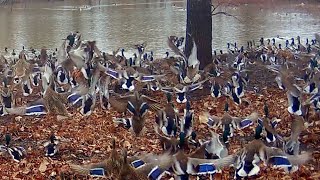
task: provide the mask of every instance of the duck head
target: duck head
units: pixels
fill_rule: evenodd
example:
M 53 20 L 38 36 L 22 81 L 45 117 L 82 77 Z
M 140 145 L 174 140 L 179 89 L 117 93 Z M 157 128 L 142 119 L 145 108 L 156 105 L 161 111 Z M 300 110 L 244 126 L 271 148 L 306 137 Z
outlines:
M 270 39 L 267 39 L 267 45 L 270 45 L 270 41 L 271 43 Z
M 286 46 L 288 49 L 289 44 L 289 40 L 286 40 Z
M 166 93 L 167 103 L 171 103 L 172 101 L 172 97 L 171 93 Z
M 223 131 L 222 139 L 225 144 L 228 144 L 230 142 L 228 140 L 231 134 L 231 130 L 230 125 L 229 125 L 225 126 L 225 127 Z
M 51 134 L 50 138 L 49 138 L 51 143 L 54 143 L 56 139 L 55 135 L 53 134 Z
M 167 50 L 166 52 L 165 55 L 166 53 L 166 58 L 170 57 L 169 56 L 169 52 Z
M 261 46 L 264 45 L 264 38 L 262 36 L 260 39 L 260 44 Z
M 307 52 L 310 53 L 311 51 L 311 45 L 309 43 L 307 47 Z
M 221 87 L 218 83 L 214 83 L 211 88 L 211 95 L 212 97 L 216 97 L 217 98 L 221 96 Z
M 272 38 L 272 45 L 275 45 L 275 38 Z
M 229 106 L 228 102 L 226 102 L 224 107 L 224 111 L 227 112 L 228 112 L 229 108 Z
M 8 86 L 3 86 L 5 87 L 1 90 L 0 91 L 2 102 L 4 106 L 4 107 L 8 108 L 12 108 L 13 104 L 12 98 L 13 99 L 12 89 L 7 87 Z
M 6 134 L 5 137 L 5 141 L 7 146 L 9 146 L 9 145 L 11 141 L 11 135 L 10 134 Z
M 183 149 L 185 147 L 185 143 L 186 135 L 184 132 L 180 132 L 179 137 L 179 145 L 178 145 L 180 149 Z
M 295 45 L 294 38 L 291 38 L 291 45 Z
M 147 53 L 144 53 L 143 58 L 144 61 L 146 61 L 148 56 Z
M 125 51 L 122 47 L 121 52 L 121 56 L 124 57 L 126 57 L 124 55 L 124 51 Z

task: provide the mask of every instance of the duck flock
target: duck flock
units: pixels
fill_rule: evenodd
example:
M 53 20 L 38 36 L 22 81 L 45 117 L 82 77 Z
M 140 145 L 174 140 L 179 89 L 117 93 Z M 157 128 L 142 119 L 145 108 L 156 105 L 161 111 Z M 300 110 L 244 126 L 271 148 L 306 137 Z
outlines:
M 288 40 L 278 37 L 267 39 L 261 38 L 258 42 L 248 41 L 247 45 L 238 47 L 236 43 L 227 43 L 227 52 L 214 51 L 212 63 L 199 70 L 200 62 L 197 57 L 197 47 L 194 41 L 190 56 L 186 56 L 183 51 L 184 37 L 168 36 L 168 45 L 175 54 L 171 56 L 168 51 L 164 58 L 155 58 L 153 51 L 147 51 L 147 42 L 131 46 L 135 53 L 129 58 L 125 49 L 118 49 L 110 54 L 100 51 L 95 41 L 83 40 L 81 33 L 72 33 L 62 40 L 62 47 L 52 50 L 44 48 L 40 50 L 22 48 L 21 53 L 5 48 L 5 52 L 0 56 L 1 87 L 0 105 L 1 125 L 5 124 L 6 119 L 32 117 L 44 120 L 53 117 L 60 122 L 73 121 L 76 113 L 88 118 L 98 111 L 113 112 L 99 117 L 110 119 L 109 125 L 128 132 L 133 137 L 138 139 L 152 132 L 151 141 L 161 144 L 161 152 L 142 153 L 137 145 L 133 144 L 132 156 L 128 156 L 128 148 L 117 149 L 118 144 L 123 139 L 108 138 L 112 148 L 107 148 L 109 157 L 94 163 L 69 162 L 68 165 L 72 172 L 81 176 L 111 177 L 111 179 L 160 179 L 164 178 L 187 179 L 194 177 L 205 179 L 214 178 L 216 173 L 223 173 L 225 167 L 232 167 L 231 175 L 236 179 L 258 175 L 261 169 L 279 167 L 289 174 L 297 171 L 301 165 L 308 163 L 312 155 L 311 150 L 304 151 L 301 147 L 300 136 L 314 120 L 310 116 L 319 117 L 320 99 L 319 89 L 320 77 L 318 66 L 320 59 L 320 36 L 318 35 L 302 44 L 300 37 Z M 279 127 L 283 121 L 272 114 L 272 96 L 261 103 L 262 111 L 253 110 L 242 117 L 233 116 L 230 108 L 235 107 L 239 111 L 244 109 L 244 104 L 252 103 L 246 98 L 248 93 L 259 95 L 271 86 L 262 87 L 263 80 L 254 85 L 250 84 L 256 78 L 260 76 L 259 69 L 269 73 L 264 75 L 273 81 L 286 97 L 287 101 L 283 102 L 290 119 L 291 129 L 286 136 L 280 132 Z M 0 146 L 2 159 L 12 159 L 19 163 L 28 157 L 29 151 L 27 147 L 14 141 L 16 132 L 7 128 L 2 128 L 1 135 L 5 141 Z M 58 160 L 61 155 L 59 148 L 64 145 L 63 137 L 56 137 L 55 132 L 51 132 L 47 142 L 43 143 L 44 150 L 43 155 Z M 241 142 L 241 147 L 235 151 L 230 151 L 230 142 L 242 141 L 243 137 L 248 138 L 247 144 Z M 224 104 L 222 114 L 214 113 L 218 102 Z M 207 137 L 199 136 L 198 131 L 210 132 Z M 204 97 L 209 102 L 200 105 Z M 255 131 L 253 136 L 248 133 L 248 129 Z

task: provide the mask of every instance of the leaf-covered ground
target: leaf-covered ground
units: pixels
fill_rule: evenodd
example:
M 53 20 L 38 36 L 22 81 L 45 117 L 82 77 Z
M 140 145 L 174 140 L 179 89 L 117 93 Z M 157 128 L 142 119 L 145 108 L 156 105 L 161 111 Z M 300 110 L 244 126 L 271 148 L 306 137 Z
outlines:
M 8 131 L 13 137 L 12 144 L 22 146 L 27 150 L 27 155 L 25 159 L 18 163 L 15 162 L 3 152 L 0 156 L 0 179 L 60 179 L 60 177 L 78 179 L 89 179 L 91 178 L 74 174 L 69 167 L 69 163 L 78 164 L 85 164 L 93 162 L 98 162 L 109 156 L 110 148 L 111 138 L 115 138 L 119 149 L 124 148 L 128 149 L 129 155 L 133 155 L 139 152 L 152 152 L 161 153 L 162 150 L 153 129 L 154 120 L 154 114 L 150 112 L 147 116 L 147 121 L 145 133 L 142 137 L 136 137 L 129 131 L 122 127 L 117 127 L 113 124 L 112 117 L 121 117 L 121 114 L 114 112 L 112 109 L 105 111 L 101 109 L 97 103 L 95 111 L 90 117 L 83 117 L 76 109 L 69 109 L 73 116 L 71 118 L 63 120 L 57 120 L 56 116 L 48 115 L 40 117 L 19 117 L 9 116 L 1 117 L 0 123 L 1 143 L 4 144 L 3 135 Z M 320 149 L 319 145 L 320 141 L 320 122 L 317 115 L 312 111 L 309 122 L 310 126 L 304 131 L 300 137 L 302 143 L 301 148 L 305 151 L 312 151 L 313 160 L 304 166 L 300 166 L 298 171 L 291 174 L 287 174 L 282 170 L 269 167 L 262 167 L 259 175 L 252 179 L 320 179 L 319 169 Z M 270 116 L 282 119 L 277 129 L 280 135 L 287 137 L 290 135 L 291 117 L 287 111 L 287 100 L 284 92 L 277 89 L 270 89 L 266 90 L 262 90 L 260 96 L 252 92 L 247 92 L 245 98 L 246 103 L 242 103 L 240 106 L 230 105 L 230 114 L 236 116 L 246 116 L 255 111 L 262 114 L 264 101 L 269 105 Z M 218 99 L 214 99 L 210 96 L 203 96 L 200 98 L 193 98 L 192 106 L 195 111 L 195 129 L 198 133 L 200 138 L 204 138 L 210 134 L 207 125 L 200 123 L 198 116 L 203 111 L 208 111 L 213 115 L 222 115 L 225 101 L 224 97 Z M 237 131 L 235 136 L 231 139 L 230 143 L 229 152 L 232 153 L 236 151 L 249 141 L 253 139 L 254 127 L 250 127 L 242 131 Z M 60 140 L 59 155 L 53 158 L 44 157 L 44 151 L 43 144 L 49 137 L 53 132 Z M 231 179 L 233 176 L 233 168 L 224 168 L 221 174 L 216 174 L 215 179 Z M 165 101 L 164 93 L 149 93 L 154 98 Z M 180 112 L 183 112 L 184 105 L 178 105 Z

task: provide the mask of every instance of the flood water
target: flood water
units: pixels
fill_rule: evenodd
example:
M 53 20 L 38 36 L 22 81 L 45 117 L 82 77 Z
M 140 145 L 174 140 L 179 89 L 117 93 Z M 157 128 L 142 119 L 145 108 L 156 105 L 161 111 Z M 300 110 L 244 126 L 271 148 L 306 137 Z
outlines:
M 99 0 L 83 1 L 74 0 L 66 1 L 34 1 L 28 0 L 27 3 L 14 4 L 12 12 L 9 6 L 0 9 L 0 52 L 5 47 L 21 49 L 23 45 L 27 47 L 40 48 L 44 46 L 50 48 L 59 47 L 64 37 L 71 31 L 80 31 L 85 39 L 96 40 L 100 48 L 105 51 L 110 51 L 120 47 L 127 48 L 131 45 L 139 41 L 147 41 L 148 44 L 147 49 L 152 50 L 157 54 L 162 54 L 169 49 L 166 43 L 166 37 L 172 35 L 185 36 L 186 14 L 186 0 L 101 0 L 99 6 Z M 320 31 L 320 3 L 310 3 L 302 4 L 291 1 L 277 1 L 269 3 L 259 4 L 244 4 L 236 6 L 232 5 L 228 7 L 224 7 L 219 10 L 225 10 L 231 14 L 235 15 L 238 19 L 221 15 L 213 16 L 213 48 L 218 49 L 225 48 L 227 42 L 238 42 L 238 44 L 246 44 L 247 40 L 256 39 L 263 37 L 274 37 L 278 35 L 287 38 L 295 37 L 300 35 L 304 41 L 306 37 L 311 38 L 315 33 Z

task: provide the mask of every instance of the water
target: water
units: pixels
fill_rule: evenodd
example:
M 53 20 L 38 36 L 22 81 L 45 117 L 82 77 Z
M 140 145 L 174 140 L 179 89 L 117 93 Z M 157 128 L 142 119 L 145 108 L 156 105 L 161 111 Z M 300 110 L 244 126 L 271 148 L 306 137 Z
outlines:
M 80 31 L 85 39 L 97 41 L 99 47 L 103 50 L 108 52 L 121 47 L 128 48 L 133 44 L 143 41 L 147 41 L 148 45 L 146 50 L 153 50 L 156 54 L 161 55 L 169 49 L 166 43 L 166 38 L 171 35 L 184 36 L 186 21 L 185 1 L 175 0 L 101 0 L 100 5 L 98 0 L 84 1 L 56 1 L 52 2 L 42 1 L 32 1 L 27 3 L 15 4 L 11 13 L 10 6 L 4 8 L 0 8 L 0 52 L 5 47 L 20 49 L 24 46 L 36 48 L 46 47 L 51 48 L 59 47 L 63 40 L 70 31 Z M 319 32 L 320 28 L 320 3 L 301 4 L 288 1 L 280 1 L 280 3 L 269 2 L 271 3 L 231 6 L 219 10 L 225 10 L 231 14 L 236 15 L 238 19 L 221 15 L 213 16 L 213 48 L 218 49 L 225 48 L 227 42 L 238 42 L 238 44 L 246 44 L 247 40 L 256 39 L 263 37 L 274 37 L 278 35 L 287 38 L 295 37 L 300 35 L 303 39 L 313 37 L 314 33 Z

